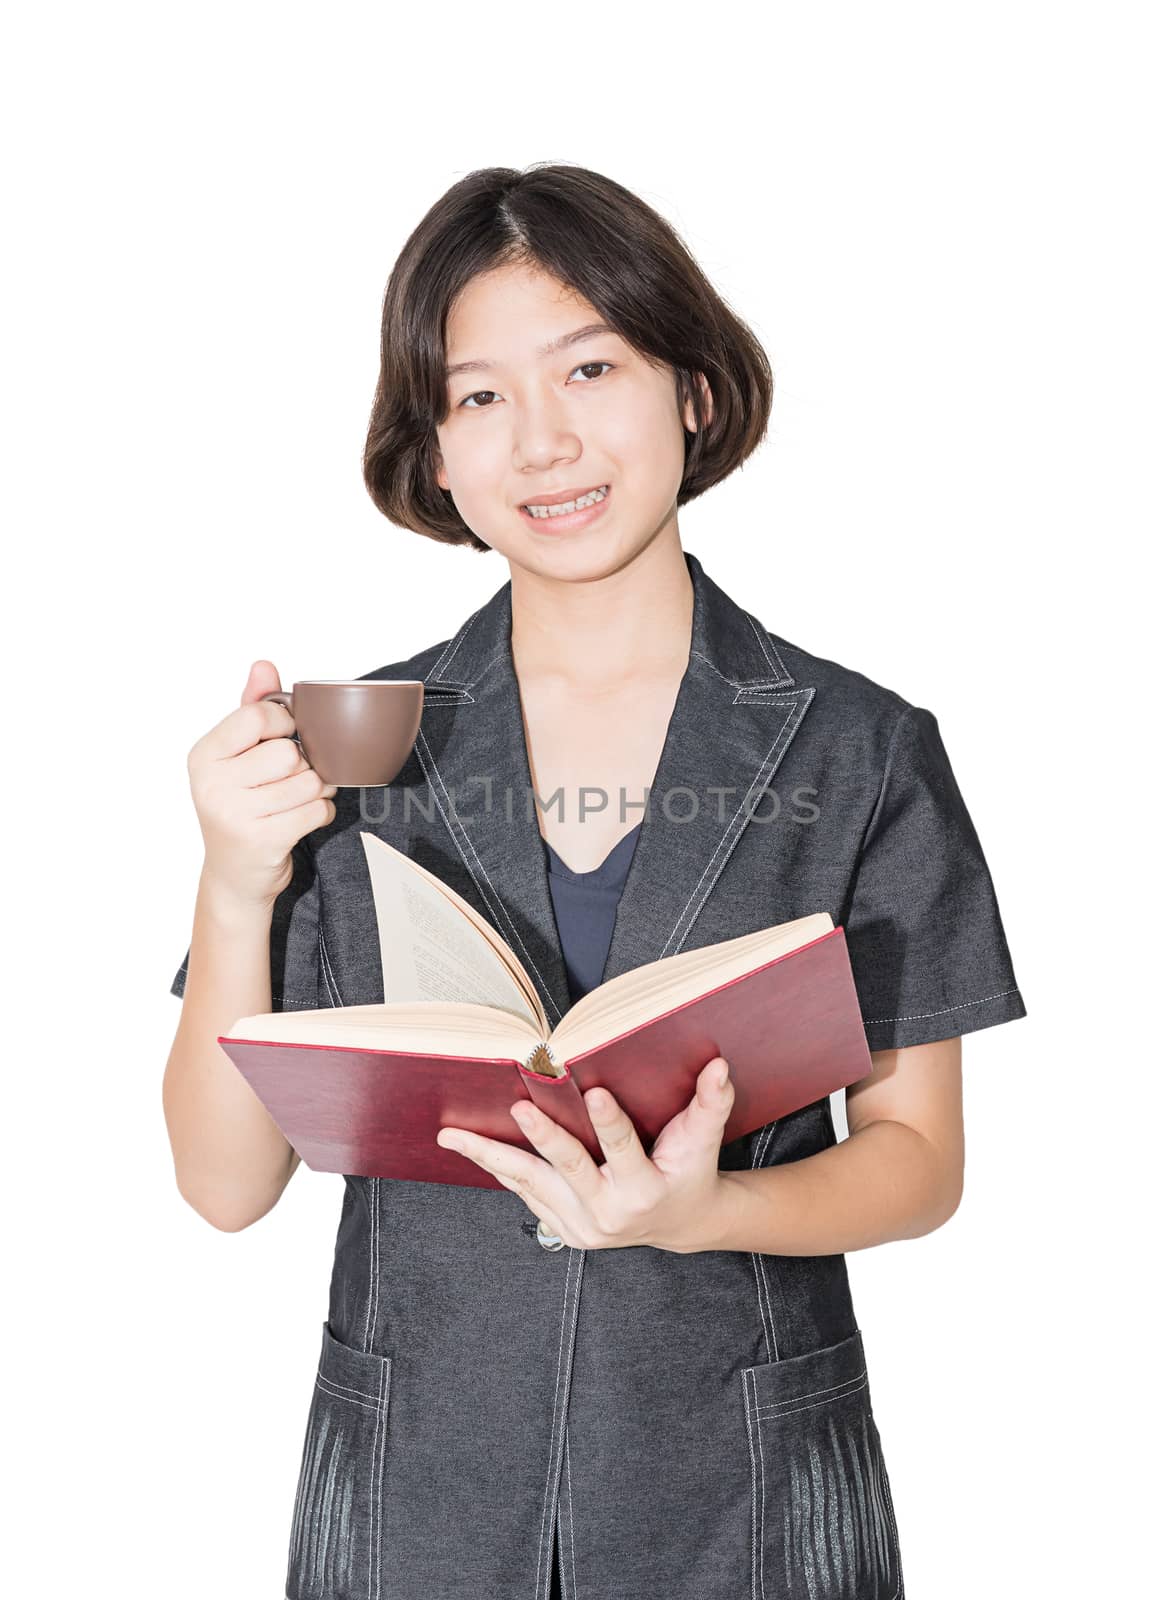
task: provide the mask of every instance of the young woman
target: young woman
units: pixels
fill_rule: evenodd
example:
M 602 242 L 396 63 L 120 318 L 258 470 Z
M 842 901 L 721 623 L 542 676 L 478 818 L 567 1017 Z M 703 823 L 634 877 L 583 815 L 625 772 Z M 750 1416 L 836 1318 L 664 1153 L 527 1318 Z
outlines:
M 597 983 L 643 963 L 820 910 L 844 926 L 875 1069 L 845 1097 L 850 1137 L 837 1144 L 827 1099 L 721 1147 L 737 1066 L 716 1056 L 699 1074 L 694 1101 L 645 1152 L 619 1103 L 601 1091 L 587 1097 L 606 1164 L 520 1098 L 515 1144 L 449 1127 L 438 1140 L 496 1178 L 492 1188 L 347 1177 L 292 1529 L 286 1595 L 450 1600 L 797 1600 L 893 1600 L 903 1592 L 896 1521 L 843 1254 L 938 1228 L 956 1209 L 962 1190 L 961 1035 L 1025 1015 L 987 866 L 932 715 L 857 672 L 791 643 L 729 597 L 681 545 L 678 508 L 731 474 L 763 438 L 772 394 L 767 358 L 662 219 L 617 183 L 578 167 L 475 171 L 436 203 L 403 248 L 384 298 L 381 370 L 364 465 L 372 499 L 397 527 L 505 558 L 509 579 L 445 640 L 367 675 L 424 681 L 423 723 L 411 758 L 387 791 L 332 791 L 301 759 L 287 712 L 260 697 L 279 683 L 272 663 L 255 664 L 240 706 L 194 745 L 188 764 L 207 849 L 190 949 L 172 989 L 186 996 L 165 1090 L 179 1187 L 219 1227 L 242 1228 L 275 1205 L 298 1161 L 213 1040 L 243 1013 L 382 1001 L 377 932 L 359 833 L 374 830 L 479 905 L 529 969 L 552 1020 Z

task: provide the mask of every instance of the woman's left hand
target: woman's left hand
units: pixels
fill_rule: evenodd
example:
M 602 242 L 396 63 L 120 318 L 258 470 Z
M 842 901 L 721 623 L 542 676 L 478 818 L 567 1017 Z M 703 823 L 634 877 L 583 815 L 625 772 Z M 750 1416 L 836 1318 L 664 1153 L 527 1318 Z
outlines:
M 719 1212 L 727 1198 L 727 1175 L 717 1168 L 721 1139 L 736 1096 L 723 1057 L 710 1059 L 699 1075 L 693 1100 L 663 1128 L 648 1156 L 629 1117 L 608 1091 L 594 1087 L 583 1097 L 606 1161 L 599 1167 L 582 1143 L 527 1100 L 514 1103 L 509 1110 L 540 1157 L 465 1129 L 441 1128 L 436 1143 L 464 1154 L 520 1196 L 546 1229 L 572 1248 L 601 1249 L 645 1245 L 682 1253 L 719 1246 L 709 1242 L 720 1235 Z

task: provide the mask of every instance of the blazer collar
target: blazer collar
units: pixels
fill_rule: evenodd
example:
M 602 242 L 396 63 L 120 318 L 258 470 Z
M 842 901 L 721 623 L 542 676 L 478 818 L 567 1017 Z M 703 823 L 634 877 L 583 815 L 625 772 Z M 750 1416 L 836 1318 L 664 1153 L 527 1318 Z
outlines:
M 690 653 L 646 806 L 631 812 L 630 826 L 643 817 L 601 981 L 680 950 L 798 729 L 816 690 L 796 685 L 765 629 L 707 576 L 698 558 L 684 551 L 694 595 Z M 431 791 L 430 798 L 466 868 L 482 892 L 489 917 L 529 971 L 552 1027 L 572 1003 L 547 878 L 546 857 L 532 793 L 519 690 L 511 649 L 511 579 L 461 626 L 424 677 L 424 713 L 415 749 Z

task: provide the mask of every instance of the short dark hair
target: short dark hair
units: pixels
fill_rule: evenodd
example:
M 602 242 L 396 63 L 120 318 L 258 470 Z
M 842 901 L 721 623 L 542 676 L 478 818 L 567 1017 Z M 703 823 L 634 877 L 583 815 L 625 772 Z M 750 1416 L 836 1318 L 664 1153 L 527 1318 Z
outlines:
M 674 228 L 643 200 L 610 178 L 576 165 L 537 163 L 524 169 L 492 167 L 475 170 L 453 185 L 427 212 L 404 245 L 388 280 L 383 302 L 380 371 L 364 452 L 363 477 L 374 504 L 392 522 L 445 543 L 490 549 L 463 521 L 450 493 L 436 484 L 437 429 L 449 409 L 445 347 L 447 317 L 460 290 L 478 275 L 510 263 L 534 265 L 575 290 L 644 358 L 674 370 L 681 412 L 686 395 L 692 399 L 698 431 L 685 431 L 685 463 L 677 503 L 683 505 L 712 487 L 744 463 L 764 437 L 772 401 L 772 374 L 766 354 L 753 332 L 721 299 Z M 713 421 L 705 428 L 702 392 L 694 379 L 703 372 L 713 397 Z

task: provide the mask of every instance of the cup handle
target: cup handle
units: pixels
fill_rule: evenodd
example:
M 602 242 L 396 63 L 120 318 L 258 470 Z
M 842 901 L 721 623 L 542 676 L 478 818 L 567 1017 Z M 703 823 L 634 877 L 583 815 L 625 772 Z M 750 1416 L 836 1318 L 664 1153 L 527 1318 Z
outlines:
M 282 705 L 292 717 L 293 713 L 292 704 L 292 693 L 280 690 L 271 692 L 262 697 L 262 700 L 273 701 Z M 301 741 L 295 728 L 291 736 L 300 747 Z

